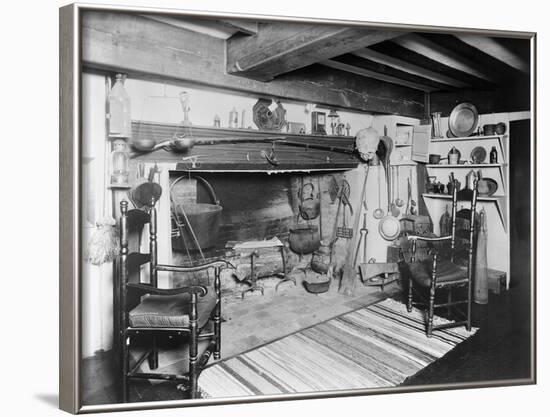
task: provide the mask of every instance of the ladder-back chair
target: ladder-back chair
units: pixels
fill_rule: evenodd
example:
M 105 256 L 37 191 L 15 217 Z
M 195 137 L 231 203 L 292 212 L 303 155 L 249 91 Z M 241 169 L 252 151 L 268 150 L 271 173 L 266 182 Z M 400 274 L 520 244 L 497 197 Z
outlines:
M 218 360 L 221 353 L 221 292 L 220 273 L 223 268 L 232 265 L 224 260 L 216 260 L 201 265 L 189 267 L 159 264 L 157 260 L 157 214 L 154 199 L 146 210 L 128 210 L 128 204 L 125 200 L 120 203 L 120 251 L 115 298 L 115 319 L 116 345 L 120 351 L 120 363 L 122 382 L 122 400 L 127 403 L 129 395 L 129 379 L 154 379 L 175 381 L 189 393 L 190 398 L 198 398 L 197 381 L 200 373 L 212 354 Z M 139 371 L 147 358 L 150 370 L 158 369 L 158 349 L 156 345 L 156 338 L 162 331 L 172 335 L 188 336 L 189 366 L 188 372 L 179 374 L 165 374 Z M 214 269 L 214 289 L 199 285 L 169 289 L 157 288 L 158 271 L 168 271 L 182 273 L 191 273 Z M 147 335 L 152 347 L 147 351 L 130 367 L 130 350 L 132 346 L 132 339 L 140 335 Z M 147 223 L 149 224 L 149 253 L 139 253 L 139 246 L 141 232 Z M 140 272 L 147 263 L 149 267 L 149 283 L 140 282 Z M 209 340 L 208 346 L 202 355 L 198 357 L 198 342 L 205 339 Z M 130 236 L 134 247 L 138 250 L 130 253 L 129 244 Z
M 410 262 L 404 262 L 407 268 L 408 284 L 407 311 L 411 312 L 414 304 L 427 307 L 427 317 L 426 330 L 427 336 L 431 337 L 434 330 L 454 327 L 465 326 L 467 330 L 471 331 L 471 315 L 473 267 L 473 255 L 476 233 L 476 209 L 478 193 L 476 180 L 474 184 L 474 188 L 471 192 L 470 207 L 467 252 L 467 267 L 458 265 L 456 257 L 458 184 L 453 187 L 452 199 L 451 236 L 432 237 L 412 235 L 407 236 L 412 245 Z M 434 326 L 434 312 L 435 308 L 447 307 L 449 314 L 452 308 L 461 304 L 466 304 L 466 312 L 460 320 Z M 421 261 L 416 261 L 416 251 L 417 241 L 423 241 L 432 246 L 432 259 Z M 466 288 L 468 298 L 452 301 L 452 291 L 460 288 Z M 414 294 L 421 293 L 417 289 L 428 290 L 427 302 L 416 302 L 412 299 Z M 446 302 L 436 304 L 436 295 L 440 290 L 447 290 L 448 297 Z M 448 259 L 443 258 L 443 246 L 446 242 L 450 242 L 450 249 Z

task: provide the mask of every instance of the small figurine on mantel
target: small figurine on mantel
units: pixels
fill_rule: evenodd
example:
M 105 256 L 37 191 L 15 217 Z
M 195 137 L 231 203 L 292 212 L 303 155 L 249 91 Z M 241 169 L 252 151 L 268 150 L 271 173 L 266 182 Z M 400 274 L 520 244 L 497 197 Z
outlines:
M 185 91 L 183 91 L 179 93 L 179 97 L 180 103 L 181 104 L 184 115 L 184 119 L 181 123 L 185 126 L 190 126 L 191 124 L 189 117 L 190 108 L 189 103 L 189 94 Z

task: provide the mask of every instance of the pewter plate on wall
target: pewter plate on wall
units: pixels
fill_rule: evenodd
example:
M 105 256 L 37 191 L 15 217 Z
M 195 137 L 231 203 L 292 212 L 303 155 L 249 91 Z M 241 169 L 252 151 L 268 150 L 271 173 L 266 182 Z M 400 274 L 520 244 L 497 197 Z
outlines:
M 449 127 L 454 136 L 459 137 L 466 137 L 473 133 L 477 126 L 479 117 L 477 109 L 473 104 L 467 103 L 461 103 L 452 110 L 449 120 Z

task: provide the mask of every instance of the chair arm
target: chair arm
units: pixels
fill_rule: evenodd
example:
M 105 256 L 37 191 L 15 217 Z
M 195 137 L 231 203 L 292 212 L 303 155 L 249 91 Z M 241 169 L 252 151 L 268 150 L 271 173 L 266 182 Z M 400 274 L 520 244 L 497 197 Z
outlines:
M 412 240 L 416 241 L 421 240 L 419 241 L 435 242 L 448 240 L 452 240 L 452 236 L 436 237 L 429 237 L 414 235 L 411 235 L 407 236 L 407 240 Z
M 156 267 L 157 271 L 185 272 L 194 272 L 214 267 L 221 266 L 227 267 L 229 268 L 236 269 L 234 265 L 227 261 L 219 259 L 220 260 L 215 260 L 199 265 L 186 267 L 184 266 L 171 265 L 163 264 L 157 264 Z
M 187 293 L 191 294 L 195 293 L 202 297 L 207 294 L 207 288 L 203 286 L 192 286 L 176 288 L 171 289 L 157 288 L 149 284 L 139 283 L 128 283 L 126 287 L 131 288 L 150 294 L 169 296 Z

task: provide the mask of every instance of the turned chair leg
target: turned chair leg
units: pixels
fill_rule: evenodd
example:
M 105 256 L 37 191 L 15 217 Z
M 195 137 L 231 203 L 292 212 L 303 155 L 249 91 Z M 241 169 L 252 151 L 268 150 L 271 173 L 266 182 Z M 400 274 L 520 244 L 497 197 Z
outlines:
M 219 301 L 215 309 L 214 318 L 214 334 L 215 340 L 214 359 L 218 360 L 221 356 L 221 307 L 220 305 L 221 301 Z
M 121 348 L 122 351 L 121 360 L 122 398 L 122 402 L 125 403 L 129 401 L 129 390 L 127 374 L 128 374 L 129 362 L 129 351 L 128 353 L 129 345 L 129 336 L 125 335 L 122 339 Z
M 150 370 L 156 370 L 158 367 L 158 353 L 157 342 L 156 338 L 153 334 L 151 337 L 151 344 L 152 348 L 151 352 L 148 357 L 148 362 Z
M 409 275 L 408 284 L 408 294 L 407 307 L 407 311 L 410 313 L 412 311 L 413 303 L 413 281 Z
M 434 305 L 435 303 L 436 281 L 437 259 L 437 254 L 434 254 L 433 257 L 432 272 L 432 276 L 430 285 L 429 296 L 428 314 L 427 333 L 427 338 L 431 337 L 433 328 Z
M 468 294 L 467 313 L 467 322 L 466 327 L 467 331 L 471 331 L 471 307 L 472 297 L 471 286 L 469 283 L 468 288 Z
M 452 301 L 452 290 L 449 288 L 448 292 L 447 303 L 450 304 Z M 447 311 L 449 318 L 450 318 L 452 310 L 451 305 L 449 305 L 448 304 Z
M 191 296 L 190 328 L 189 357 L 189 384 L 190 398 L 192 399 L 197 398 L 198 392 L 198 388 L 197 384 L 198 378 L 198 330 L 197 305 L 197 294 L 193 293 Z
M 215 360 L 220 359 L 221 355 L 221 292 L 220 273 L 220 269 L 216 267 L 215 272 L 215 290 L 217 299 L 217 303 L 214 312 L 214 333 L 215 341 L 214 358 Z
M 435 301 L 435 292 L 433 288 L 430 288 L 429 300 L 428 313 L 427 334 L 428 337 L 431 337 L 433 328 L 434 305 Z

